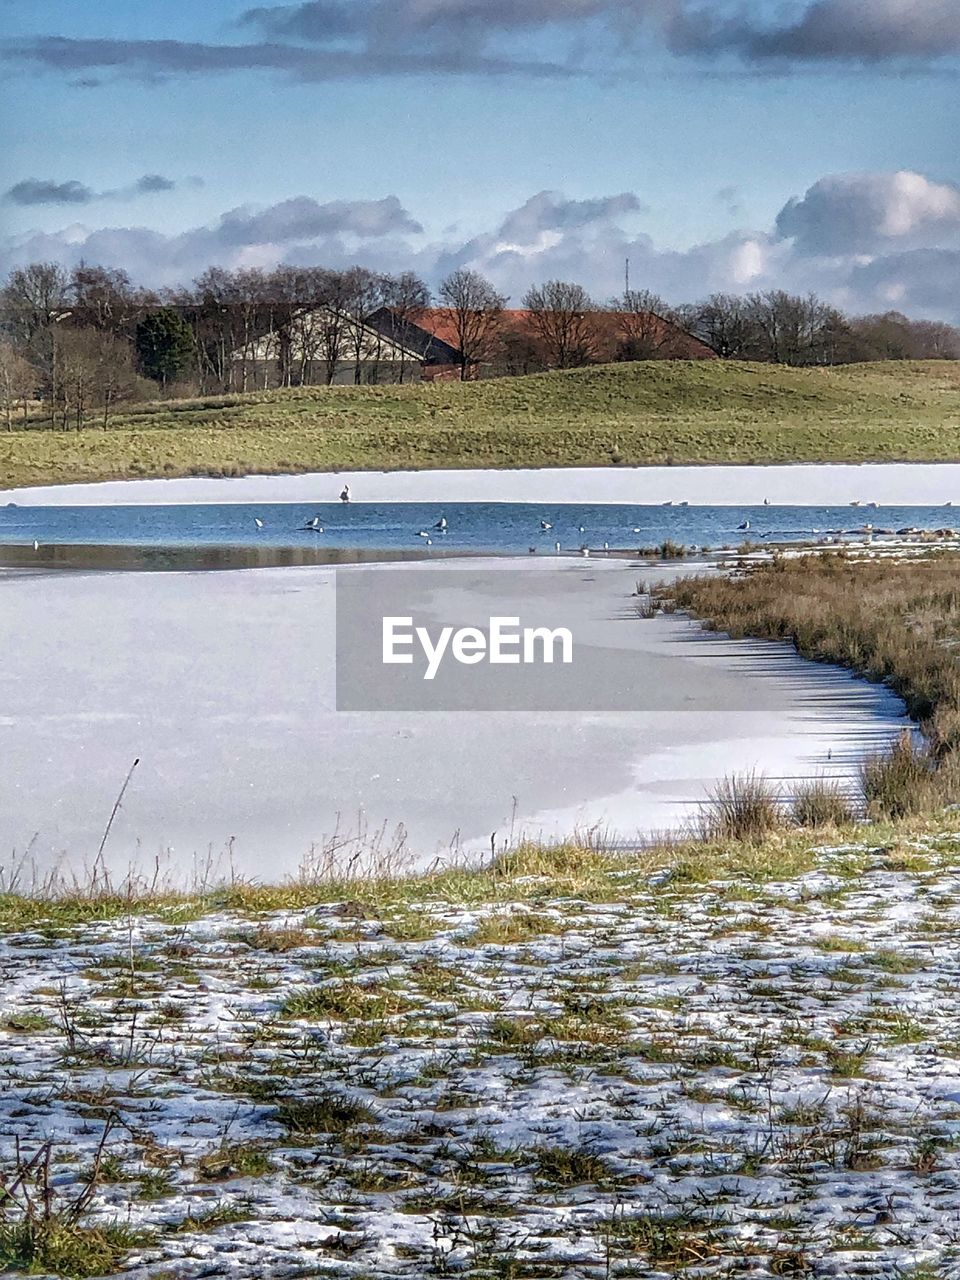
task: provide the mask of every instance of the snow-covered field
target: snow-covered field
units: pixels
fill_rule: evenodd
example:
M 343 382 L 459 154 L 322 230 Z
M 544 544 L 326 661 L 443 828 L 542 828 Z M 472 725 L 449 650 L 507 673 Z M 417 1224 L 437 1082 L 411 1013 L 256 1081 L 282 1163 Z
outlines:
M 134 1277 L 535 1277 L 786 1276 L 957 1277 L 960 1268 L 960 836 L 949 835 L 814 850 L 812 866 L 781 860 L 765 878 L 756 865 L 711 881 L 694 862 L 604 865 L 589 875 L 589 855 L 543 879 L 522 864 L 501 879 L 454 879 L 380 899 L 358 887 L 356 899 L 270 912 L 170 910 L 165 917 L 118 916 L 111 922 L 9 929 L 0 936 L 0 1155 L 5 1173 L 50 1139 L 56 1204 L 79 1192 L 107 1124 L 111 1134 L 86 1225 L 119 1223 L 138 1241 L 126 1260 Z
M 768 499 L 773 505 L 832 506 L 856 502 L 906 506 L 960 504 L 960 463 L 828 464 L 736 466 L 671 466 L 500 470 L 496 469 L 318 473 L 300 475 L 167 479 L 86 483 L 0 491 L 0 504 L 14 502 L 23 505 L 76 505 L 281 502 L 312 503 L 336 500 L 344 483 L 350 484 L 355 502 L 569 502 L 654 503 L 687 501 L 692 505 L 756 506 Z

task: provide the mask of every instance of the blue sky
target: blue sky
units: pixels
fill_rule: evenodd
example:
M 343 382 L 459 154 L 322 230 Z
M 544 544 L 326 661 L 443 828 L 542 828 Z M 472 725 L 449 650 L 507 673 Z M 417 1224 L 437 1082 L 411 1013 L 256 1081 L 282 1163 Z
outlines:
M 563 271 L 603 296 L 615 289 L 628 253 L 634 280 L 680 300 L 719 288 L 812 287 L 855 309 L 900 305 L 917 313 L 955 318 L 960 287 L 960 156 L 954 143 L 960 46 L 960 0 L 797 0 L 747 6 L 723 0 L 481 0 L 309 0 L 305 3 L 170 0 L 162 5 L 126 0 L 0 0 L 0 267 L 36 257 L 104 259 L 156 284 L 186 282 L 212 260 L 233 267 L 291 261 L 365 261 L 388 269 L 410 264 L 431 278 L 462 261 L 486 271 L 515 297 L 530 282 Z M 842 255 L 824 218 L 846 228 Z

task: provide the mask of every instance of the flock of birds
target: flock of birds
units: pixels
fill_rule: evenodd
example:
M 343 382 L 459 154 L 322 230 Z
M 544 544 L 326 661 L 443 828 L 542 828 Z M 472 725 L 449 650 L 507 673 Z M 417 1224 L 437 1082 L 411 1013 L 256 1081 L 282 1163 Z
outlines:
M 449 525 L 444 514 L 428 529 L 420 529 L 417 535 L 427 547 L 433 545 L 433 534 L 446 535 Z M 315 515 L 302 526 L 303 531 L 321 534 L 325 531 L 319 515 Z M 865 504 L 858 500 L 853 500 L 848 504 L 854 508 L 865 506 L 870 509 L 878 509 L 880 504 L 874 500 Z M 352 498 L 349 484 L 345 484 L 339 495 L 341 503 L 349 503 Z M 661 504 L 666 507 L 689 507 L 688 501 L 668 500 Z M 752 528 L 750 519 L 745 519 L 736 526 L 737 532 L 749 532 Z M 544 533 L 553 530 L 553 523 L 541 518 L 539 524 L 540 532 Z M 589 556 L 592 552 L 587 544 L 583 543 L 579 546 L 580 555 Z M 253 517 L 257 531 L 264 529 L 266 523 L 259 517 Z M 557 555 L 561 554 L 562 546 L 559 540 L 553 544 Z M 867 525 L 858 532 L 869 533 L 873 531 L 873 525 Z M 539 547 L 530 544 L 529 553 L 535 555 Z M 632 534 L 643 533 L 642 527 L 632 527 Z M 587 531 L 582 523 L 577 529 L 581 536 Z M 766 508 L 772 505 L 769 498 L 764 498 L 763 504 Z M 603 551 L 609 551 L 609 542 L 603 542 Z M 952 500 L 942 504 L 946 507 L 952 507 Z M 33 549 L 39 549 L 36 541 Z
M 426 546 L 433 546 L 432 534 L 446 535 L 449 523 L 443 514 L 434 524 L 432 530 L 420 529 L 418 536 Z M 325 533 L 319 513 L 300 526 L 304 531 L 319 534 Z M 853 500 L 848 504 L 855 509 L 864 506 L 870 509 L 878 509 L 880 504 L 874 500 L 865 504 L 858 500 Z M 353 500 L 349 484 L 345 484 L 339 495 L 340 501 L 345 504 Z M 661 504 L 666 507 L 689 507 L 689 502 L 668 500 Z M 539 523 L 540 532 L 544 533 L 553 530 L 553 524 L 542 518 Z M 751 530 L 751 521 L 746 519 L 736 526 L 738 532 L 747 532 Z M 266 523 L 258 516 L 254 516 L 254 523 L 257 530 L 262 532 Z M 867 524 L 861 530 L 851 531 L 872 535 L 874 526 Z M 587 556 L 591 554 L 589 547 L 584 543 L 579 546 L 580 555 Z M 560 540 L 553 543 L 557 555 L 561 554 L 562 548 Z M 538 550 L 537 545 L 530 545 L 529 554 L 535 554 Z M 640 527 L 632 527 L 634 535 L 644 532 Z M 769 498 L 764 498 L 763 504 L 766 508 L 772 505 Z M 38 551 L 41 544 L 34 539 L 33 550 Z M 581 524 L 577 527 L 580 535 L 585 533 L 585 527 Z M 949 499 L 943 505 L 949 509 L 954 504 Z M 609 542 L 603 542 L 603 551 L 609 551 Z M 912 529 L 897 532 L 913 532 Z M 812 533 L 820 533 L 815 528 Z M 769 535 L 761 534 L 763 538 Z

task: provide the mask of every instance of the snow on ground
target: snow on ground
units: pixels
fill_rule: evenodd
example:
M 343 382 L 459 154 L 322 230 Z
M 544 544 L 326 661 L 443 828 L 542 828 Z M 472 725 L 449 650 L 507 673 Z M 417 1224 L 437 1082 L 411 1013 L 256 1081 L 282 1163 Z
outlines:
M 690 862 L 666 872 L 626 862 L 564 895 L 559 880 L 520 875 L 441 897 L 417 886 L 377 907 L 370 896 L 258 916 L 236 910 L 196 916 L 185 910 L 0 935 L 0 1156 L 5 1170 L 50 1138 L 57 1198 L 77 1193 L 110 1117 L 113 1126 L 90 1222 L 120 1222 L 145 1236 L 127 1258 L 131 1276 L 147 1278 L 337 1276 L 659 1277 L 665 1275 L 954 1277 L 960 1274 L 960 837 L 954 835 L 821 849 L 806 870 L 701 882 Z
M 309 473 L 302 475 L 164 479 L 86 483 L 0 491 L 0 502 L 24 505 L 81 505 L 280 502 L 311 503 L 337 500 L 344 483 L 349 483 L 355 502 L 602 502 L 638 504 L 687 501 L 692 505 L 758 506 L 767 498 L 773 505 L 834 506 L 857 502 L 900 506 L 960 503 L 960 463 L 825 464 L 513 469 L 433 470 L 422 471 Z

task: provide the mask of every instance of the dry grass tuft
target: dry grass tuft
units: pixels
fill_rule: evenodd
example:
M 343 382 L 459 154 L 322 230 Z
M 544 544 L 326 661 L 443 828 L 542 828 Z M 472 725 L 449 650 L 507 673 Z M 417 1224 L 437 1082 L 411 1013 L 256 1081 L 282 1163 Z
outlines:
M 779 798 L 767 779 L 756 773 L 727 776 L 718 783 L 700 809 L 699 824 L 701 838 L 707 841 L 734 841 L 746 843 L 760 843 L 785 825 L 785 815 Z
M 912 735 L 905 732 L 887 752 L 872 755 L 864 761 L 861 771 L 861 781 L 868 814 L 874 818 L 893 819 L 932 812 L 941 805 L 940 781 L 936 771 L 936 761 L 928 750 L 918 745 Z
M 813 829 L 846 827 L 854 824 L 858 816 L 856 806 L 850 797 L 838 782 L 823 778 L 818 778 L 802 784 L 796 789 L 791 808 L 791 815 L 796 825 Z

